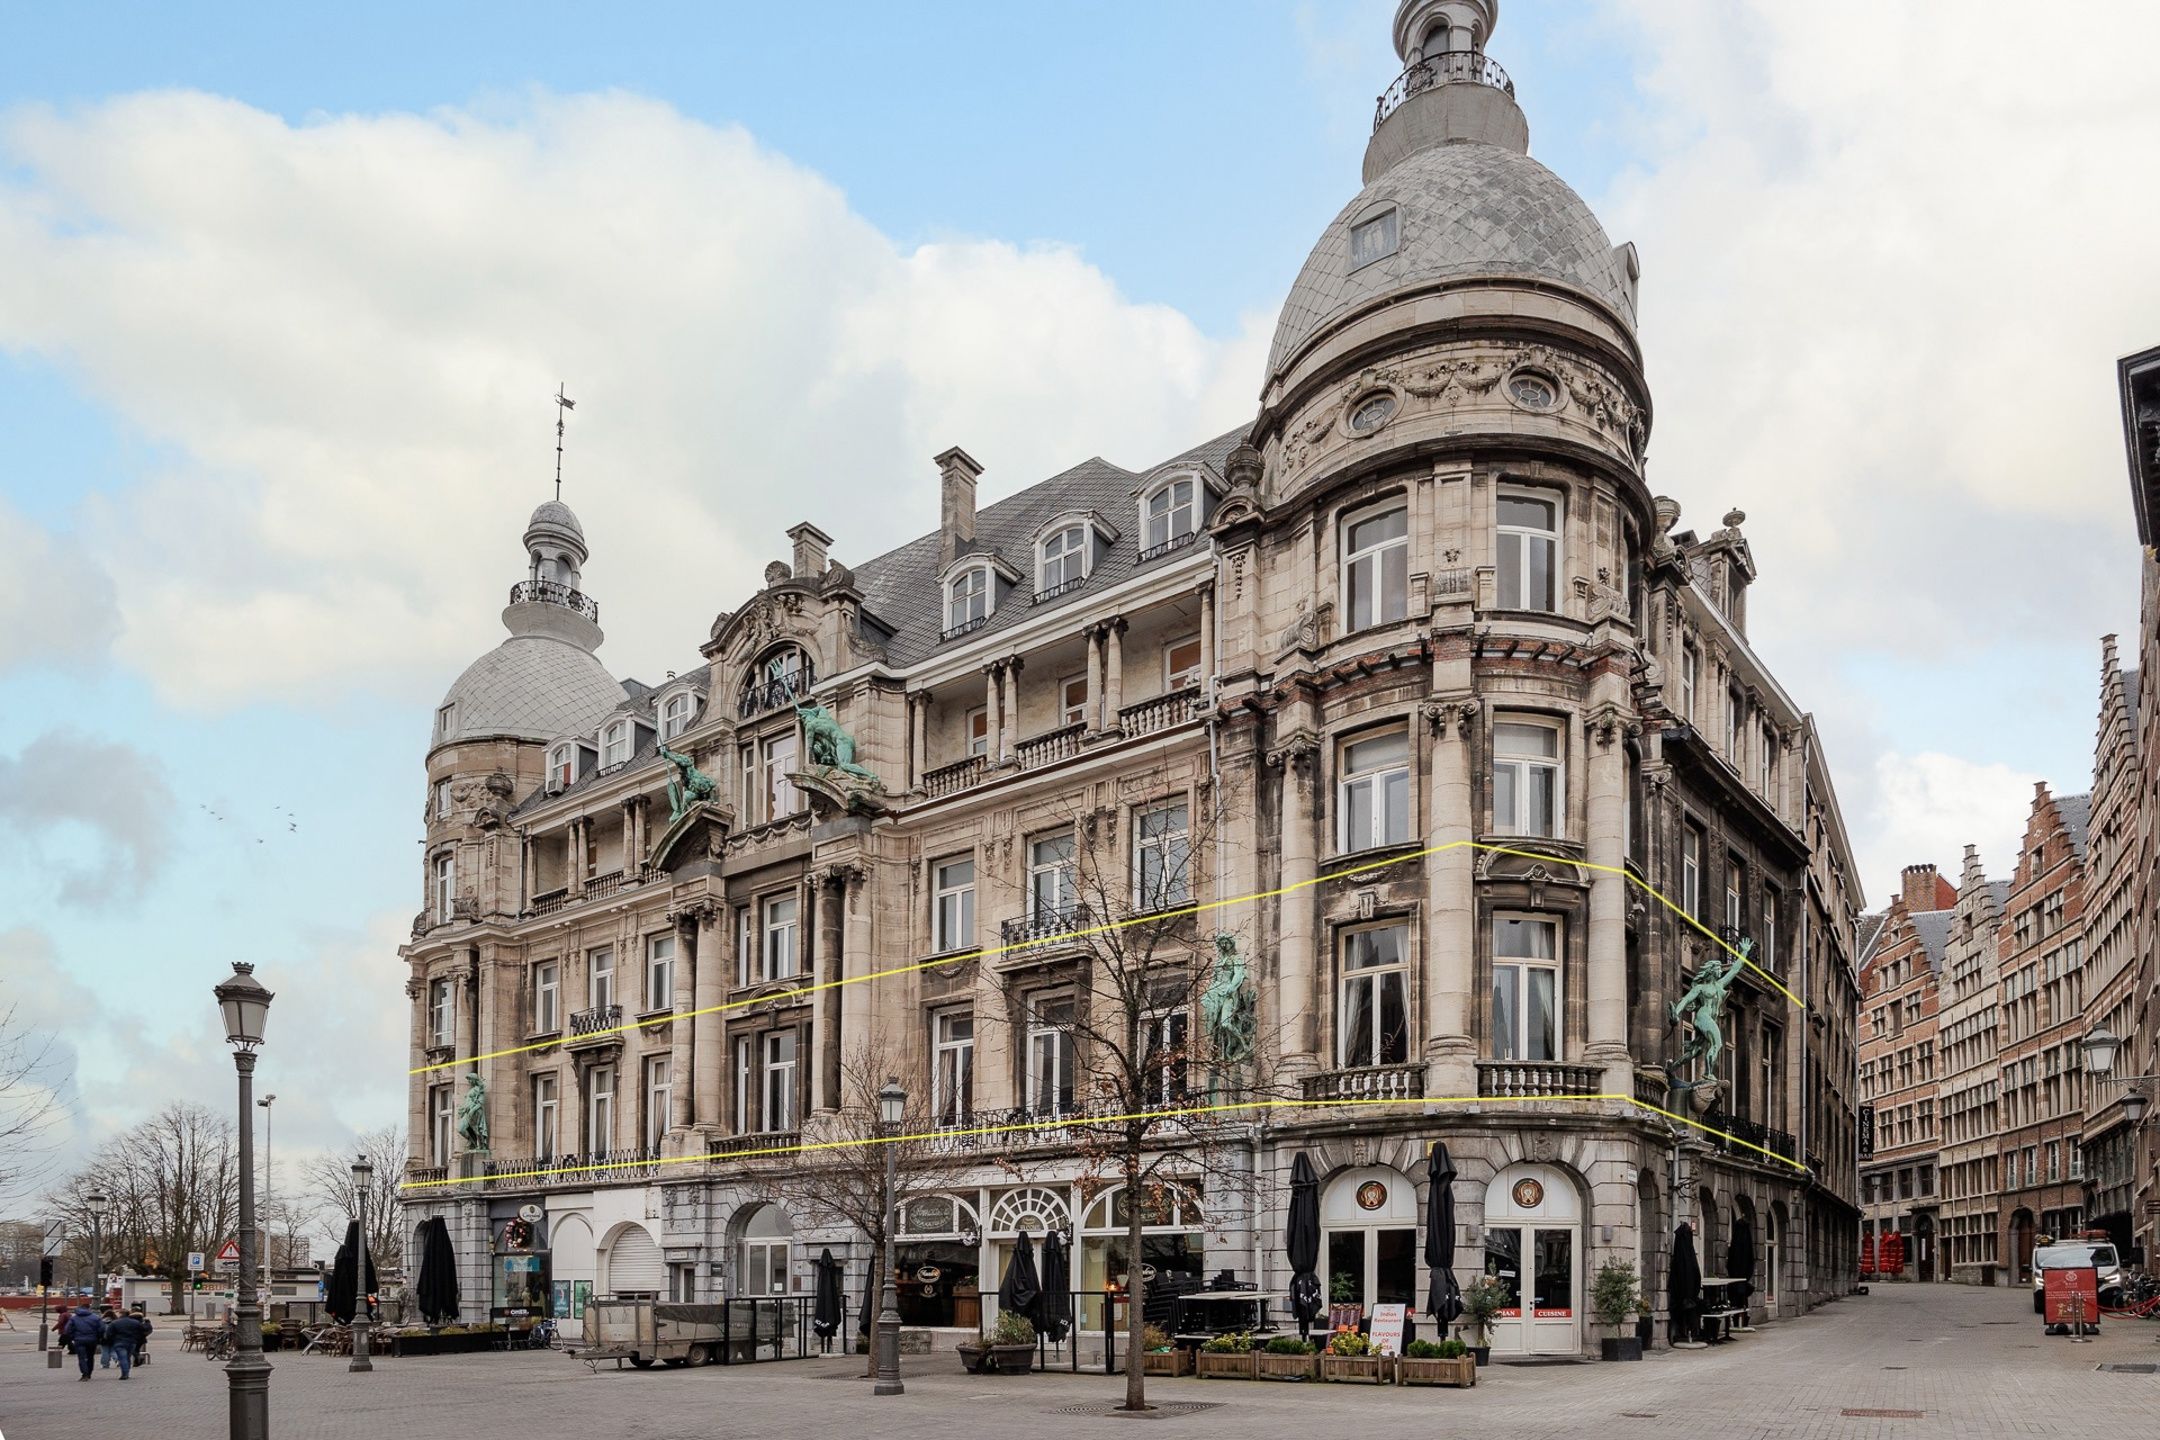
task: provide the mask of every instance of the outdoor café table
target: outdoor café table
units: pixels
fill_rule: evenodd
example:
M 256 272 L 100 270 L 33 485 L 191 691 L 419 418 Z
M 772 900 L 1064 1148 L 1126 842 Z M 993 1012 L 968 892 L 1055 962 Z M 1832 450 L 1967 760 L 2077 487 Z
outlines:
M 1188 1333 L 1197 1333 L 1203 1336 L 1221 1333 L 1223 1326 L 1211 1326 L 1202 1315 L 1195 1315 L 1189 1307 L 1236 1304 L 1255 1306 L 1255 1311 L 1250 1330 L 1263 1332 L 1272 1329 L 1268 1315 L 1268 1306 L 1277 1296 L 1255 1290 L 1222 1290 L 1193 1292 L 1178 1296 L 1174 1325 L 1181 1338 Z
M 1736 1325 L 1744 1325 L 1747 1318 L 1745 1307 L 1734 1307 L 1731 1287 L 1745 1283 L 1738 1277 L 1706 1277 L 1701 1280 L 1704 1293 L 1704 1308 L 1700 1318 L 1706 1329 L 1715 1333 L 1716 1341 L 1729 1338 Z

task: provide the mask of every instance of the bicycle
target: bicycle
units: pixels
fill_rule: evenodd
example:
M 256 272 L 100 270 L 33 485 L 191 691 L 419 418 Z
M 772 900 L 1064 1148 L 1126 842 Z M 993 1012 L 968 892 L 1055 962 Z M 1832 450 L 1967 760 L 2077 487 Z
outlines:
M 219 1330 L 206 1338 L 203 1344 L 204 1359 L 211 1361 L 225 1360 L 231 1357 L 236 1347 L 236 1338 L 230 1330 Z
M 545 1318 L 532 1327 L 528 1339 L 528 1344 L 534 1348 L 558 1349 L 560 1342 L 560 1336 L 554 1318 Z

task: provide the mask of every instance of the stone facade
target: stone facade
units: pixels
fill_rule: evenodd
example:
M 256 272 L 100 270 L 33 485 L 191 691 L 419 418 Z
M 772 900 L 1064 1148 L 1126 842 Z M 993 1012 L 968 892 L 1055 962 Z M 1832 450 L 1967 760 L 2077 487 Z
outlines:
M 1940 1277 L 1967 1283 L 1994 1284 L 2003 1279 L 1997 1259 L 1999 1171 L 2000 1081 L 1999 929 L 2007 884 L 1986 879 L 1976 847 L 1967 845 L 1946 945 L 1937 1026 L 1937 1131 L 1941 1147 L 1936 1179 L 1940 1200 Z
M 1864 1027 L 1859 1050 L 1859 1081 L 1864 1102 L 1873 1106 L 1875 1129 L 1871 1156 L 1861 1163 L 1860 1176 L 1865 1232 L 1874 1242 L 1878 1273 L 1884 1272 L 1882 1239 L 1893 1233 L 1902 1236 L 1905 1278 L 1936 1279 L 1939 1202 L 1937 1177 L 1938 1027 L 1943 970 L 1956 900 L 1956 890 L 1930 864 L 1905 867 L 1900 893 L 1889 907 L 1859 974 Z
M 1634 256 L 1516 142 L 1513 95 L 1484 58 L 1485 0 L 1406 0 L 1396 28 L 1413 85 L 1375 133 L 1378 174 L 1313 251 L 1251 426 L 1134 473 L 1094 460 L 979 509 L 976 461 L 957 448 L 939 456 L 940 529 L 850 569 L 806 523 L 758 592 L 712 622 L 698 664 L 565 732 L 535 735 L 494 691 L 458 700 L 429 756 L 428 903 L 405 950 L 414 1009 L 410 1218 L 452 1213 L 476 1309 L 507 1217 L 536 1204 L 555 1286 L 695 1297 L 806 1293 L 815 1253 L 830 1245 L 860 1293 L 868 1249 L 860 1232 L 812 1225 L 783 1198 L 803 1147 L 864 1134 L 859 1074 L 871 1063 L 906 1078 L 920 1129 L 950 1139 L 939 1189 L 902 1219 L 908 1323 L 965 1327 L 984 1319 L 1014 1235 L 1068 1232 L 1083 1297 L 1120 1277 L 1118 1206 L 1090 1131 L 1105 1056 L 1075 1042 L 1102 1001 L 1103 933 L 1170 907 L 1203 909 L 1164 955 L 1165 975 L 1190 978 L 1221 934 L 1250 959 L 1261 1057 L 1233 1075 L 1192 1010 L 1150 1014 L 1139 1036 L 1172 1101 L 1194 1092 L 1269 1095 L 1213 1132 L 1216 1171 L 1152 1213 L 1144 1259 L 1169 1281 L 1230 1271 L 1281 1294 L 1287 1172 L 1300 1152 L 1320 1171 L 1327 1279 L 1363 1303 L 1422 1298 L 1426 1148 L 1443 1139 L 1455 1158 L 1460 1279 L 1491 1269 L 1537 1295 L 1501 1328 L 1500 1350 L 1575 1354 L 1591 1342 L 1587 1282 L 1609 1255 L 1635 1260 L 1662 1315 L 1666 1250 L 1685 1221 L 1717 1274 L 1738 1221 L 1753 1229 L 1759 1311 L 1790 1314 L 1852 1285 L 1852 1026 L 1859 888 L 1815 727 L 1747 641 L 1746 596 L 1757 575 L 1737 511 L 1700 538 L 1641 474 L 1651 406 L 1633 326 Z M 1732 986 L 1718 1071 L 1683 1070 L 1668 1008 L 1706 963 L 1747 942 L 1757 963 Z M 493 1133 L 483 1154 L 455 1133 L 457 1095 L 484 1074 Z M 557 565 L 566 521 L 534 517 L 529 584 Z M 1471 149 L 1481 189 L 1438 200 L 1426 170 L 1464 165 Z M 710 784 L 678 805 L 662 741 Z M 854 770 L 827 748 L 816 702 L 852 741 Z M 589 656 L 599 640 L 592 621 L 544 637 Z
M 2160 347 L 2123 358 L 2118 373 L 2140 562 L 2139 676 L 2133 718 L 2136 753 L 2135 818 L 2123 844 L 2135 853 L 2136 890 L 2130 936 L 2134 954 L 2130 1026 L 2116 1032 L 2128 1041 L 2116 1068 L 2120 1074 L 2160 1078 L 2160 548 L 2160 410 Z M 2160 1253 L 2160 1127 L 2149 1116 L 2137 1133 L 2132 1159 L 2134 1216 L 2132 1239 L 2145 1250 L 2149 1266 Z M 2144 1095 L 2153 1100 L 2160 1081 L 2141 1082 Z M 2102 1086 L 2113 1101 L 2121 1086 Z

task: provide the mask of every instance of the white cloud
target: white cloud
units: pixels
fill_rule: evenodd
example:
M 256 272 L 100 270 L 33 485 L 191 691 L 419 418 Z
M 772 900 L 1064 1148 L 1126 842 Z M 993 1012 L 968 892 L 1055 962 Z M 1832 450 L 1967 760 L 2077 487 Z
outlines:
M 0 295 L 0 342 L 64 363 L 132 425 L 185 459 L 87 519 L 121 583 L 121 655 L 150 674 L 166 699 L 211 706 L 270 696 L 331 702 L 354 687 L 433 694 L 484 646 L 500 593 L 523 572 L 516 537 L 528 509 L 549 493 L 555 383 L 574 396 L 565 496 L 580 512 L 596 554 L 585 575 L 614 637 L 605 653 L 618 674 L 692 664 L 710 614 L 738 603 L 793 522 L 811 517 L 836 533 L 838 558 L 856 561 L 935 524 L 934 452 L 959 442 L 985 463 L 993 497 L 1095 454 L 1144 466 L 1250 417 L 1267 320 L 1219 342 L 1167 307 L 1134 304 L 1070 249 L 960 240 L 904 252 L 856 215 L 834 187 L 731 129 L 715 129 L 631 95 L 538 95 L 498 111 L 328 117 L 298 127 L 240 104 L 193 93 L 151 93 L 72 111 L 19 107 L 0 120 L 0 143 L 18 178 L 0 193 L 0 265 L 21 282 Z
M 168 857 L 172 797 L 157 763 L 136 748 L 63 730 L 38 735 L 15 757 L 0 755 L 0 856 L 15 856 L 52 876 L 63 904 L 100 907 L 138 899 L 162 871 Z
M 1908 864 L 1932 863 L 1955 882 L 1965 844 L 1977 845 L 1985 872 L 1994 880 L 2010 876 L 2022 841 L 2038 778 L 2003 765 L 1978 763 L 1943 753 L 1879 755 L 1874 764 L 1868 804 L 1857 816 L 1855 843 L 1872 904 L 1878 910 L 1895 896 L 1898 873 Z M 2083 787 L 2059 787 L 2071 794 Z
M 0 628 L 0 675 L 19 666 L 43 663 L 79 668 L 102 658 L 120 628 L 111 578 L 76 539 L 51 533 L 0 497 L 0 557 L 0 616 L 10 617 Z

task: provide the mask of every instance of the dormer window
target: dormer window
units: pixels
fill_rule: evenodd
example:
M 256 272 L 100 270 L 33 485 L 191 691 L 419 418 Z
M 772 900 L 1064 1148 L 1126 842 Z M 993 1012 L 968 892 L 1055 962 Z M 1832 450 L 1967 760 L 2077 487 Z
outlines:
M 1399 213 L 1391 207 L 1355 225 L 1350 230 L 1350 268 L 1353 272 L 1396 253 L 1399 246 Z
M 551 750 L 548 760 L 547 789 L 552 793 L 567 789 L 575 780 L 575 746 L 570 744 L 561 744 Z
M 815 670 L 809 655 L 800 645 L 786 644 L 768 652 L 751 670 L 745 678 L 738 708 L 740 716 L 746 719 L 792 704 L 808 695 L 815 679 Z
M 438 739 L 446 737 L 451 731 L 455 722 L 455 702 L 440 706 L 437 713 L 437 725 L 436 734 Z
M 626 718 L 612 722 L 603 729 L 601 739 L 601 764 L 603 768 L 613 768 L 627 762 L 631 754 L 631 722 Z
M 1073 523 L 1056 530 L 1042 540 L 1038 553 L 1038 579 L 1035 600 L 1040 601 L 1062 594 L 1083 582 L 1087 575 L 1090 547 L 1088 526 Z
M 986 623 L 992 611 L 991 577 L 987 566 L 977 565 L 957 573 L 947 582 L 945 598 L 945 637 L 949 638 L 968 633 Z
M 1199 515 L 1197 484 L 1191 476 L 1184 476 L 1169 480 L 1148 494 L 1142 502 L 1142 560 L 1150 559 L 1191 543 L 1197 534 Z
M 683 691 L 671 695 L 664 701 L 661 710 L 659 731 L 661 740 L 671 740 L 683 733 L 690 725 L 695 712 L 695 697 L 691 692 Z

